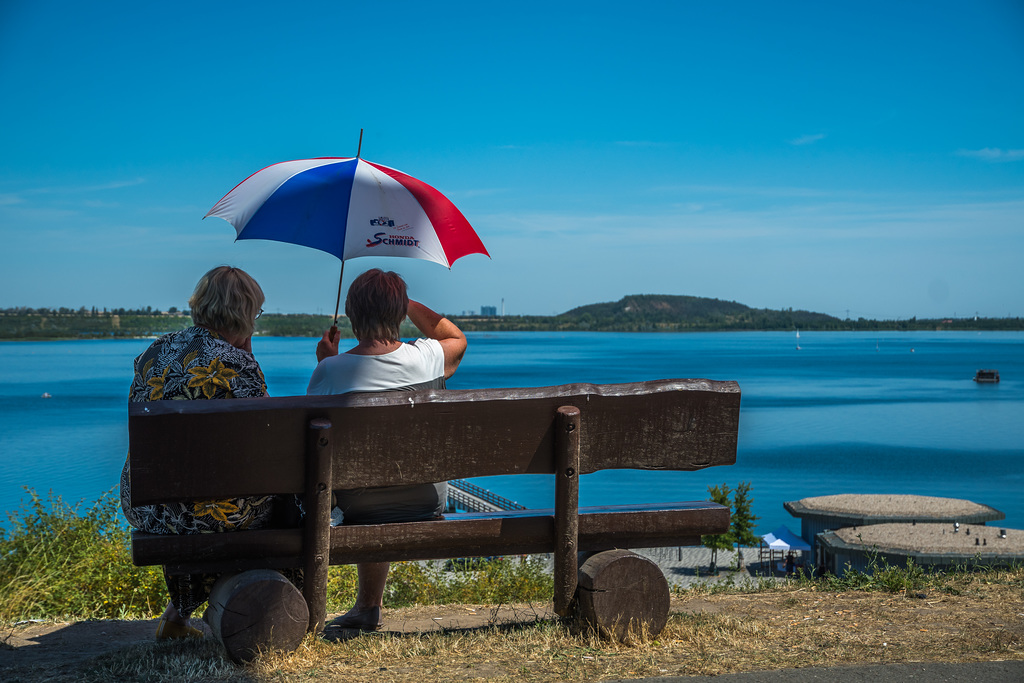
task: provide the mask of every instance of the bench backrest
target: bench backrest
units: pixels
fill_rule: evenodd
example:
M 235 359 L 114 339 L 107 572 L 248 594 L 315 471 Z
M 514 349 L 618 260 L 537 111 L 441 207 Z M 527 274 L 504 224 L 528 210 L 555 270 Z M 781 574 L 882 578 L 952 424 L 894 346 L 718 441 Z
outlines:
M 689 470 L 735 463 L 741 391 L 735 382 L 689 379 L 610 385 L 574 384 L 543 388 L 436 391 L 205 401 L 162 401 L 129 404 L 129 444 L 131 455 L 132 505 L 250 495 L 302 493 L 305 489 L 311 420 L 324 419 L 330 421 L 331 489 L 420 483 L 493 475 L 555 472 L 555 413 L 560 406 L 580 408 L 580 474 L 615 468 Z

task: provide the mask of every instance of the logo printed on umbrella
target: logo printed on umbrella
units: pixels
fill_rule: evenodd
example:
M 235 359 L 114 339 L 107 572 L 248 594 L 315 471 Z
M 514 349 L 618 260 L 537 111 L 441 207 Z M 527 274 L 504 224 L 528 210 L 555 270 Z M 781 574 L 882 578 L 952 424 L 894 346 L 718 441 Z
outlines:
M 379 226 L 395 227 L 395 221 L 384 216 L 370 220 L 370 225 Z
M 371 248 L 382 244 L 394 246 L 401 246 L 418 247 L 420 240 L 411 237 L 400 235 L 389 235 L 384 232 L 374 233 L 374 240 L 367 239 L 366 247 Z

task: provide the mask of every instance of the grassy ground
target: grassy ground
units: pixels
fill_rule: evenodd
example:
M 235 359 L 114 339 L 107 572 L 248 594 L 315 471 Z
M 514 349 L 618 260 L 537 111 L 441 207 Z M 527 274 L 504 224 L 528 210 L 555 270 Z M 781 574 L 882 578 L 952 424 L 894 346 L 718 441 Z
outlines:
M 1024 572 L 965 575 L 910 594 L 870 590 L 833 592 L 810 585 L 746 593 L 736 591 L 704 594 L 699 588 L 676 596 L 669 625 L 657 638 L 616 645 L 556 621 L 498 627 L 470 632 L 434 633 L 359 638 L 338 644 L 309 640 L 300 652 L 286 656 L 270 656 L 253 666 L 249 675 L 258 680 L 329 680 L 343 676 L 348 680 L 462 680 L 478 678 L 541 681 L 586 680 L 722 673 L 781 668 L 909 661 L 976 661 L 1024 658 Z
M 439 628 L 436 623 L 457 623 L 444 615 L 474 612 L 488 616 L 506 596 L 550 596 L 550 580 L 531 562 L 491 563 L 475 571 L 456 574 L 401 565 L 393 579 L 389 604 L 419 605 L 387 611 L 386 632 L 330 640 L 309 636 L 294 654 L 268 654 L 241 668 L 230 663 L 212 640 L 165 643 L 150 642 L 151 623 L 116 621 L 152 617 L 163 608 L 160 574 L 133 567 L 127 559 L 122 530 L 109 501 L 82 513 L 55 502 L 37 500 L 0 534 L 0 680 L 274 681 L 585 680 L 722 673 L 796 667 L 927 661 L 958 662 L 1024 659 L 1024 568 L 932 574 L 913 568 L 876 567 L 870 574 L 851 573 L 842 579 L 792 581 L 777 587 L 765 582 L 752 589 L 702 585 L 675 593 L 668 627 L 654 639 L 638 637 L 625 644 L 611 643 L 549 616 L 550 604 L 521 605 L 469 628 Z M 349 599 L 349 578 L 333 573 L 332 610 L 344 609 Z M 135 635 L 119 640 L 112 635 L 127 624 Z M 29 618 L 42 618 L 46 624 L 18 624 Z M 52 623 L 57 616 L 70 623 Z
M 64 681 L 136 680 L 141 681 L 459 681 L 463 680 L 574 681 L 724 673 L 785 668 L 924 661 L 965 662 L 1024 659 L 1024 570 L 954 574 L 918 590 L 893 592 L 876 588 L 835 591 L 809 582 L 753 591 L 693 589 L 675 595 L 668 627 L 656 638 L 614 644 L 577 629 L 570 623 L 536 616 L 536 606 L 520 606 L 517 617 L 501 617 L 488 626 L 460 629 L 439 629 L 428 626 L 437 615 L 470 610 L 487 613 L 489 605 L 414 606 L 388 612 L 388 631 L 335 640 L 307 637 L 298 651 L 288 654 L 270 653 L 241 668 L 230 663 L 211 639 L 169 643 L 137 642 L 57 668 L 59 660 L 5 673 L 0 645 L 0 678 L 27 681 L 53 680 L 55 673 Z M 93 622 L 97 639 L 104 622 Z M 6 627 L 0 633 L 15 634 L 19 628 Z

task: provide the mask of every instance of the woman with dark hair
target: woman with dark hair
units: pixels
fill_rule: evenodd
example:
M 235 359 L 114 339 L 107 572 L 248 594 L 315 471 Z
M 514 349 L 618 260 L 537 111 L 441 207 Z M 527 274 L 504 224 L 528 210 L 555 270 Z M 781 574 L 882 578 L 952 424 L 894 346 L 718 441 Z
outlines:
M 374 269 L 362 274 L 351 284 L 344 308 L 358 343 L 339 355 L 337 338 L 331 340 L 331 331 L 325 332 L 317 347 L 318 364 L 307 388 L 308 395 L 324 395 L 357 392 L 405 391 L 445 388 L 445 379 L 455 374 L 467 347 L 466 337 L 453 322 L 408 297 L 405 283 L 398 274 Z M 447 482 L 433 484 L 355 489 L 334 491 L 337 509 L 344 524 L 370 524 L 429 520 L 441 516 L 447 497 Z M 332 623 L 338 627 L 374 630 L 380 627 L 383 595 L 389 566 L 387 562 L 357 564 L 359 583 L 355 607 Z M 400 342 L 399 327 L 407 316 L 425 337 L 407 343 Z
M 265 298 L 257 282 L 241 269 L 221 265 L 201 277 L 189 301 L 194 326 L 161 336 L 134 361 L 134 376 L 128 401 L 183 400 L 262 397 L 267 394 L 264 374 L 252 354 L 251 338 Z M 246 497 L 227 500 L 211 500 L 130 507 L 130 487 L 129 456 L 122 470 L 120 486 L 121 504 L 125 516 L 132 526 L 148 533 L 169 534 L 212 533 L 265 526 L 269 521 L 274 500 L 272 496 Z M 217 575 L 172 576 L 164 572 L 171 599 L 158 623 L 156 638 L 161 639 L 201 636 L 202 632 L 188 625 L 189 616 L 207 600 Z

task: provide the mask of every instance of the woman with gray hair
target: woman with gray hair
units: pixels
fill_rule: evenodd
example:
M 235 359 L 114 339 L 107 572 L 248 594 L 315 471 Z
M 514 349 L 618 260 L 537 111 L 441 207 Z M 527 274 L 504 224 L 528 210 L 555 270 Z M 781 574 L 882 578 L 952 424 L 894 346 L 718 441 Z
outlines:
M 161 336 L 134 361 L 134 376 L 129 395 L 130 402 L 162 400 L 198 400 L 261 397 L 268 394 L 262 370 L 252 354 L 251 340 L 265 297 L 257 282 L 241 269 L 221 265 L 201 277 L 189 301 L 194 326 Z M 148 533 L 169 534 L 209 533 L 261 527 L 269 523 L 274 499 L 268 496 L 149 505 L 130 508 L 129 459 L 125 461 L 121 477 L 120 493 L 123 512 L 132 526 Z M 193 611 L 207 601 L 216 575 L 171 576 L 164 572 L 171 599 L 158 624 L 156 638 L 162 639 L 198 636 L 203 632 L 189 626 L 188 619 Z

